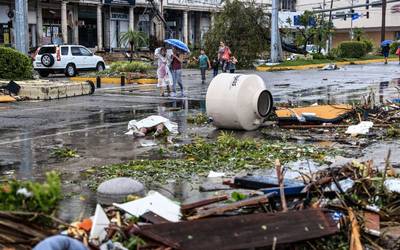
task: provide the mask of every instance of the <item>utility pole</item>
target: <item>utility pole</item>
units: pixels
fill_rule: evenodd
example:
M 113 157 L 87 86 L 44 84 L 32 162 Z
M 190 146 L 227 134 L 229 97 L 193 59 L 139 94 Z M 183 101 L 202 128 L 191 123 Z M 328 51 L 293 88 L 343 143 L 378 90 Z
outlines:
M 29 39 L 28 32 L 28 11 L 27 0 L 15 0 L 15 33 L 15 39 L 16 49 L 22 53 L 27 54 L 28 52 Z
M 328 24 L 329 26 L 330 31 L 332 27 L 331 22 L 332 24 L 332 15 L 333 1 L 335 0 L 331 0 L 329 15 L 329 22 Z M 331 50 L 332 46 L 332 35 L 330 32 L 329 37 L 328 44 L 327 48 L 328 46 L 327 51 L 329 52 Z
M 385 40 L 385 27 L 386 23 L 385 25 L 386 17 L 386 0 L 382 0 L 382 17 L 381 34 L 381 42 Z
M 353 10 L 354 1 L 352 0 L 351 2 L 351 6 L 352 6 L 350 13 L 351 11 L 351 22 L 350 37 L 352 41 L 354 39 L 353 30 L 353 18 L 354 8 Z
M 271 61 L 272 63 L 276 63 L 282 60 L 282 54 L 279 52 L 282 51 L 280 40 L 279 27 L 278 21 L 279 19 L 278 13 L 279 15 L 279 0 L 272 0 L 271 31 Z

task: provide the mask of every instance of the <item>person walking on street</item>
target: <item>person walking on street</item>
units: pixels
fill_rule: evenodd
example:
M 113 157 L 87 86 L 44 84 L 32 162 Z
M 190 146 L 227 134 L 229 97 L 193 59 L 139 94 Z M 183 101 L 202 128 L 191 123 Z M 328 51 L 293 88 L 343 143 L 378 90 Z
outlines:
M 227 71 L 229 60 L 230 60 L 231 52 L 229 47 L 225 45 L 226 44 L 222 41 L 221 40 L 220 45 L 218 52 L 218 58 L 222 67 L 222 71 L 225 72 Z
M 204 49 L 201 49 L 200 54 L 201 55 L 197 58 L 198 59 L 194 58 L 199 64 L 199 66 L 201 73 L 202 84 L 204 84 L 206 79 L 206 73 L 207 69 L 211 69 L 211 67 L 210 62 L 208 57 L 205 53 Z
M 219 65 L 219 61 L 218 58 L 214 58 L 213 62 L 212 63 L 213 73 L 213 77 L 217 76 L 218 74 Z
M 388 63 L 388 59 L 390 51 L 390 46 L 391 45 L 387 44 L 383 46 L 382 47 L 382 53 L 384 57 L 385 62 L 383 63 L 386 64 Z
M 165 95 L 164 90 L 166 87 L 169 95 L 170 92 L 171 78 L 167 64 L 168 64 L 168 60 L 166 50 L 164 47 L 160 47 L 162 48 L 157 48 L 155 51 L 155 56 L 158 60 L 157 74 L 158 82 L 157 87 L 161 88 L 160 89 L 160 96 L 164 96 Z
M 230 73 L 235 73 L 236 67 L 237 62 L 238 62 L 236 58 L 233 56 L 231 56 L 229 63 L 229 69 Z
M 396 56 L 397 54 L 399 61 L 399 65 L 400 63 L 400 45 L 399 45 L 396 51 Z
M 183 97 L 184 95 L 184 93 L 182 81 L 182 67 L 183 57 L 179 50 L 180 49 L 173 48 L 172 61 L 171 65 L 171 69 L 173 81 L 173 91 L 175 96 L 177 92 L 176 88 L 178 87 L 176 85 L 178 84 L 180 88 L 181 92 L 181 95 L 179 96 Z

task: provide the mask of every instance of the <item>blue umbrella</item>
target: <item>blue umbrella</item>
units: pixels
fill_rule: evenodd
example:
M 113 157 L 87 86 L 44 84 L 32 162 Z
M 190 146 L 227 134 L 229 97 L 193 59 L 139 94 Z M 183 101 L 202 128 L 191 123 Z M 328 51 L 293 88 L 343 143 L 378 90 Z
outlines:
M 393 43 L 393 41 L 391 40 L 385 40 L 381 42 L 381 46 L 387 46 Z
M 190 51 L 187 45 L 183 42 L 177 39 L 168 39 L 164 41 L 166 43 L 187 53 L 190 53 Z

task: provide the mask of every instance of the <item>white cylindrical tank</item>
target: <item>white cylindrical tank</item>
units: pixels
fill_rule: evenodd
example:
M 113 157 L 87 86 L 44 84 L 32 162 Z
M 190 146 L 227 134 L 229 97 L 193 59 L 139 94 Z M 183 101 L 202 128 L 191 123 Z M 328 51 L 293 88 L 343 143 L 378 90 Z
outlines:
M 206 96 L 206 105 L 207 115 L 213 120 L 213 124 L 219 128 L 252 130 L 257 129 L 272 110 L 273 102 L 271 93 L 267 89 L 267 87 L 261 77 L 254 75 L 232 74 L 224 73 L 216 76 L 211 82 L 208 88 Z

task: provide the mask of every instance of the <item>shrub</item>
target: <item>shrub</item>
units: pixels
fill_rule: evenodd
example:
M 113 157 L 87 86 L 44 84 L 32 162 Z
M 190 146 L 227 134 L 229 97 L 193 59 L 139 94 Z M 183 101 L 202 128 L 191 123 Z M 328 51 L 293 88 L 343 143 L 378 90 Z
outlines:
M 313 59 L 326 59 L 327 57 L 320 53 L 311 53 Z
M 51 214 L 57 207 L 58 203 L 62 196 L 61 191 L 61 183 L 60 176 L 54 172 L 50 172 L 46 174 L 46 181 L 42 184 L 37 182 L 12 180 L 4 182 L 0 186 L 0 210 L 15 211 L 24 211 L 41 212 Z
M 152 68 L 149 64 L 141 62 L 115 62 L 110 65 L 110 68 L 112 72 L 135 72 L 146 73 Z
M 374 46 L 373 47 L 373 42 L 371 40 L 367 39 L 362 39 L 364 40 L 360 41 L 364 43 L 366 49 L 366 53 L 368 53 L 373 52 Z
M 0 79 L 15 80 L 32 79 L 33 68 L 31 59 L 27 56 L 21 53 L 14 49 L 0 46 Z
M 400 45 L 400 42 L 393 42 L 390 46 L 390 52 L 391 54 L 395 54 L 397 50 L 397 49 Z
M 366 55 L 367 51 L 366 52 L 366 47 L 365 43 L 356 41 L 343 41 L 345 42 L 341 42 L 338 47 L 339 52 L 339 56 L 343 58 L 360 58 Z
M 326 57 L 328 58 L 326 59 L 332 60 L 336 60 L 338 58 L 338 54 L 339 52 L 337 48 L 332 48 L 328 53 Z

